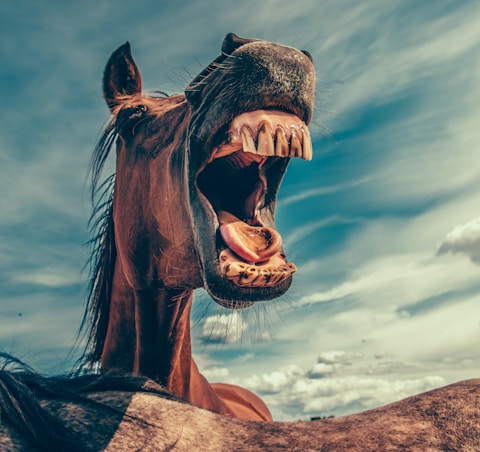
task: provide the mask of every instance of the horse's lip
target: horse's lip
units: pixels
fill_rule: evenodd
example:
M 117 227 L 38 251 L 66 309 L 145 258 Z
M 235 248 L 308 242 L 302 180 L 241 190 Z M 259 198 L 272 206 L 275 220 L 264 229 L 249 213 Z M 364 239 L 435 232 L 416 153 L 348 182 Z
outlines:
M 230 124 L 227 131 L 219 144 L 215 146 L 208 162 L 242 151 L 248 155 L 239 155 L 235 157 L 239 166 L 247 166 L 255 161 L 262 165 L 268 157 L 274 156 L 281 157 L 298 157 L 308 160 L 312 160 L 312 143 L 307 125 L 297 115 L 279 110 L 257 110 L 243 113 L 235 117 Z

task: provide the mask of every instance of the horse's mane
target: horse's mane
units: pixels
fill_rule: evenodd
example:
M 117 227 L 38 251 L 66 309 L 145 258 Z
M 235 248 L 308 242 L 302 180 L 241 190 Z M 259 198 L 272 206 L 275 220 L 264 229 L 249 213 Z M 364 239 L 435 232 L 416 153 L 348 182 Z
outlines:
M 107 159 L 118 136 L 118 132 L 123 127 L 121 115 L 117 116 L 121 108 L 135 108 L 141 105 L 147 107 L 149 116 L 159 116 L 184 101 L 184 95 L 170 96 L 162 92 L 154 92 L 150 97 L 144 97 L 139 94 L 125 97 L 113 111 L 113 117 L 104 129 L 95 147 L 91 158 L 87 175 L 90 181 L 90 192 L 93 209 L 88 223 L 91 237 L 88 243 L 91 253 L 86 265 L 89 269 L 89 281 L 86 298 L 86 305 L 79 332 L 79 337 L 86 337 L 86 343 L 83 353 L 78 362 L 79 366 L 85 365 L 92 366 L 100 360 L 106 335 L 108 325 L 113 274 L 116 256 L 115 240 L 113 222 L 113 204 L 115 173 L 102 179 L 102 175 Z M 176 127 L 171 127 L 163 132 L 174 133 Z
M 113 373 L 91 374 L 78 376 L 66 375 L 46 377 L 37 373 L 27 365 L 8 354 L 0 352 L 0 406 L 1 420 L 6 422 L 38 449 L 51 452 L 66 450 L 76 452 L 91 450 L 85 442 L 85 438 L 80 438 L 73 428 L 62 419 L 49 411 L 40 403 L 39 399 L 61 401 L 67 403 L 76 403 L 94 408 L 106 414 L 115 414 L 122 417 L 127 416 L 124 412 L 111 406 L 87 397 L 91 393 L 108 391 L 134 393 L 140 392 L 154 394 L 166 399 L 180 401 L 169 393 L 161 386 L 147 378 L 125 374 Z M 131 417 L 134 421 L 145 422 L 140 419 Z
M 22 379 L 22 375 L 17 375 L 0 369 L 0 409 L 2 420 L 9 424 L 19 433 L 27 438 L 31 444 L 44 451 L 80 451 L 85 450 L 82 446 L 82 441 L 56 417 L 45 411 L 35 397 L 34 393 Z
M 90 278 L 87 290 L 87 301 L 79 332 L 86 335 L 86 344 L 80 362 L 91 366 L 100 359 L 104 343 L 108 320 L 113 272 L 116 255 L 113 222 L 113 189 L 115 178 L 115 173 L 101 181 L 102 172 L 109 154 L 118 134 L 114 119 L 112 119 L 103 132 L 95 147 L 90 163 L 88 172 L 91 184 L 91 200 L 93 207 L 88 224 L 91 232 L 91 238 L 88 243 L 92 252 L 86 264 L 89 268 Z

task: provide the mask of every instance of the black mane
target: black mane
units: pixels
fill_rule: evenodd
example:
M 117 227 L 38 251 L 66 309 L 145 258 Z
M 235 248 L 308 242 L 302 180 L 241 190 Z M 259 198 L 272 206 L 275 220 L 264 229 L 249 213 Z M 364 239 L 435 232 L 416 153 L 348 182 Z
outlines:
M 113 119 L 105 129 L 96 146 L 91 159 L 88 173 L 91 183 L 91 200 L 93 208 L 88 224 L 92 237 L 88 243 L 91 253 L 88 263 L 90 278 L 87 291 L 87 300 L 84 314 L 78 335 L 87 339 L 84 351 L 79 361 L 80 365 L 86 364 L 92 366 L 100 360 L 108 324 L 108 320 L 113 272 L 116 256 L 112 209 L 115 174 L 110 175 L 101 182 L 102 172 L 111 149 L 117 137 L 116 125 Z
M 82 452 L 93 450 L 86 438 L 77 433 L 72 422 L 68 422 L 60 416 L 55 416 L 55 411 L 45 408 L 39 401 L 40 399 L 89 406 L 106 416 L 114 414 L 120 419 L 128 415 L 124 411 L 89 398 L 88 393 L 112 391 L 133 393 L 140 392 L 154 394 L 166 399 L 180 401 L 169 393 L 161 386 L 144 377 L 113 373 L 92 374 L 77 376 L 68 375 L 46 377 L 37 373 L 24 363 L 8 354 L 0 352 L 0 419 L 29 441 L 36 451 L 61 452 L 67 451 Z M 143 420 L 131 417 L 133 421 L 145 423 Z

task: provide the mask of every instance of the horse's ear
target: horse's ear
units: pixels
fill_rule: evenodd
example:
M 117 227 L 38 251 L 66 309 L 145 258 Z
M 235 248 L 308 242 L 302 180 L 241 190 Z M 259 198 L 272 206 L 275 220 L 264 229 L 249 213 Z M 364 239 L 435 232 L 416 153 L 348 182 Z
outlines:
M 106 65 L 103 78 L 103 89 L 104 97 L 108 105 L 111 110 L 118 105 L 120 97 L 127 95 L 132 95 L 140 92 L 142 87 L 141 77 L 140 72 L 132 56 L 130 45 L 127 41 L 126 43 L 113 52 Z

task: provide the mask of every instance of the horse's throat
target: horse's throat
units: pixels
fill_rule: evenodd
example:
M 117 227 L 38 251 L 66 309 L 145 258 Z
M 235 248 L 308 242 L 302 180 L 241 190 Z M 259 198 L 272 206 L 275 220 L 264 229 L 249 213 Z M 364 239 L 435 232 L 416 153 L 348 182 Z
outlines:
M 110 304 L 108 326 L 102 353 L 102 367 L 146 376 L 168 386 L 171 375 L 177 369 L 190 373 L 191 350 L 190 333 L 190 314 L 193 291 L 176 289 L 158 288 L 135 290 L 129 284 L 122 270 L 120 261 L 116 262 Z
M 164 289 L 151 293 L 136 292 L 135 305 L 135 348 L 133 366 L 133 373 L 146 376 L 154 379 L 165 385 L 169 389 L 187 387 L 189 378 L 192 357 L 191 350 L 190 327 L 190 314 L 193 292 L 184 292 L 177 290 Z M 176 395 L 181 395 L 175 390 Z
M 221 401 L 212 387 L 200 373 L 192 357 L 190 329 L 190 316 L 193 294 L 192 290 L 166 289 L 132 290 L 121 270 L 120 262 L 117 262 L 113 284 L 108 328 L 102 355 L 102 368 L 110 369 L 149 377 L 164 385 L 173 394 L 197 406 L 221 413 L 232 415 L 228 407 Z

